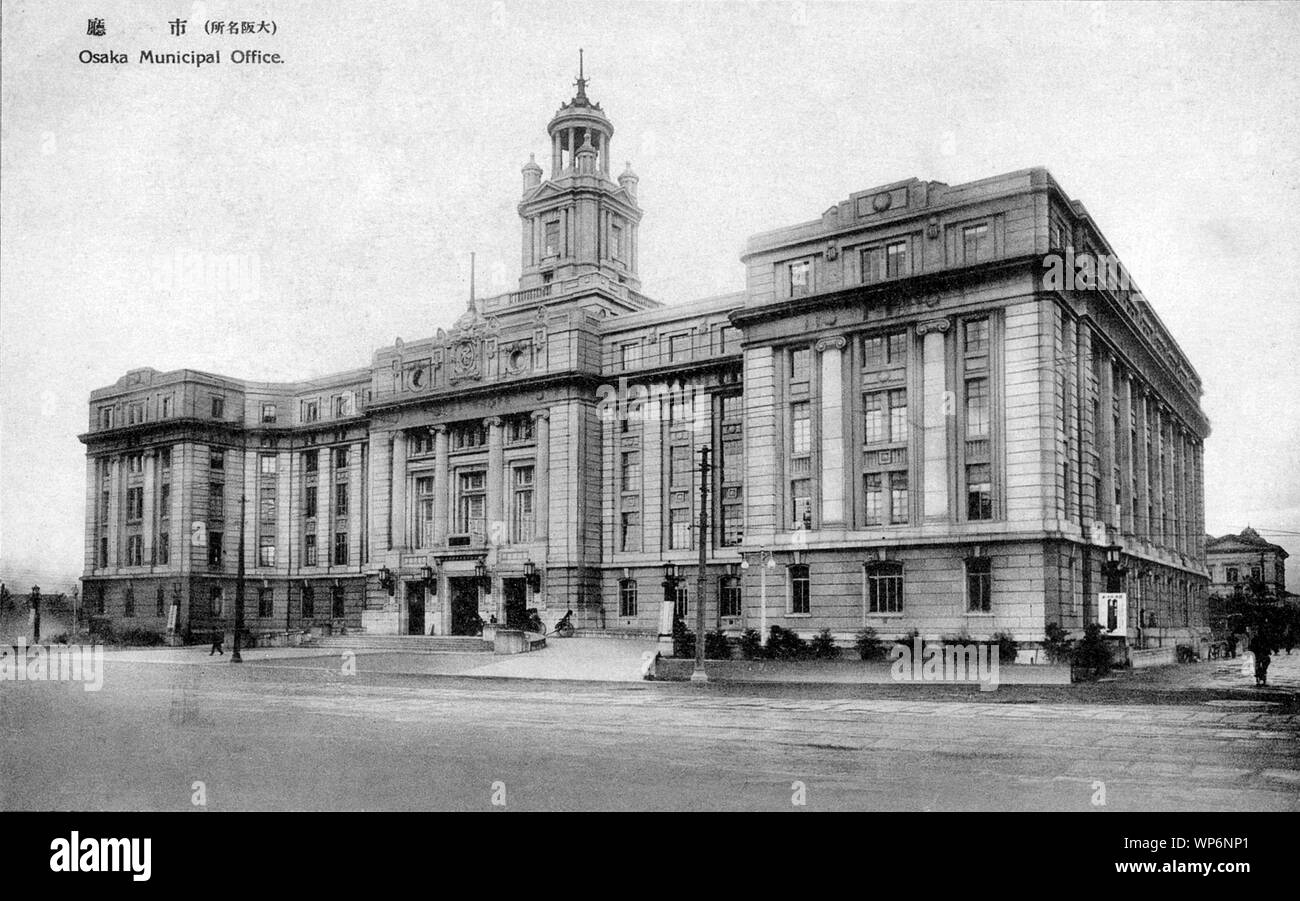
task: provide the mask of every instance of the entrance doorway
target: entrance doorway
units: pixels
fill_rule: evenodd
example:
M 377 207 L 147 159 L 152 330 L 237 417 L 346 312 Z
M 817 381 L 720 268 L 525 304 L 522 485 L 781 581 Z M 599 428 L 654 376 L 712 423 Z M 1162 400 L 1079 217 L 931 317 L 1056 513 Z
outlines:
M 425 633 L 425 588 L 423 582 L 412 582 L 406 584 L 406 596 L 408 619 L 408 634 L 421 635 Z
M 524 629 L 527 623 L 527 581 L 522 578 L 503 578 L 502 582 L 506 624 L 508 628 L 517 629 Z
M 481 623 L 478 613 L 478 580 L 473 577 L 453 577 L 448 579 L 448 584 L 450 597 L 451 635 L 478 635 L 481 631 Z

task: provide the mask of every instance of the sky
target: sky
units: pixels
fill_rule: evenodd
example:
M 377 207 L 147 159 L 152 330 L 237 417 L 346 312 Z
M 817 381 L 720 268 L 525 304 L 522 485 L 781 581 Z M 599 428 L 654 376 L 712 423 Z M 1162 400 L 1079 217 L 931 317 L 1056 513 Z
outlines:
M 747 235 L 815 218 L 852 192 L 914 176 L 954 184 L 1042 164 L 1092 215 L 1203 379 L 1213 434 L 1206 444 L 1207 530 L 1216 535 L 1250 526 L 1300 554 L 1300 368 L 1295 364 L 1300 328 L 1300 159 L 1300 5 L 1116 3 L 287 3 L 4 3 L 0 30 L 0 579 L 70 585 L 82 568 L 88 394 L 136 367 L 192 368 L 252 379 L 293 381 L 367 365 L 375 348 L 432 334 L 464 310 L 472 251 L 481 295 L 512 290 L 518 277 L 520 169 L 532 152 L 549 167 L 546 121 L 572 96 L 579 47 L 584 48 L 589 92 L 613 120 L 612 169 L 630 162 L 640 178 L 643 291 L 669 304 L 744 289 L 741 251 Z M 138 53 L 219 50 L 221 65 L 140 65 Z M 205 21 L 274 21 L 275 35 L 208 36 Z M 283 64 L 232 64 L 232 50 L 279 52 Z M 128 66 L 79 62 L 86 50 L 127 52 Z M 87 36 L 89 17 L 105 19 L 105 37 Z M 185 19 L 186 36 L 169 35 L 169 20 Z

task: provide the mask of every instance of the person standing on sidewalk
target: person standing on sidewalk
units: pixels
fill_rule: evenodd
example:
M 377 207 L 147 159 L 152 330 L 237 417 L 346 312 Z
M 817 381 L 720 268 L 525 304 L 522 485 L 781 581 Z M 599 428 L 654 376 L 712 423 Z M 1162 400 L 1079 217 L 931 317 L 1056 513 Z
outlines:
M 1250 641 L 1249 650 L 1254 656 L 1256 687 L 1266 686 L 1267 671 L 1271 661 L 1271 644 L 1264 634 L 1264 629 L 1256 630 Z

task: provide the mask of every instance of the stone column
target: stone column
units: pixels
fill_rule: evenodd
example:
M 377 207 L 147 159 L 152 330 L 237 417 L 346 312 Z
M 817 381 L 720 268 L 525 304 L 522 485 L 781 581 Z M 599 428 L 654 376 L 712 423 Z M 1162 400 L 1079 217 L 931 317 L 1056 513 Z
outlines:
M 821 507 L 820 524 L 824 527 L 843 527 L 846 520 L 844 482 L 845 461 L 844 450 L 842 357 L 847 341 L 841 336 L 821 339 L 815 346 L 820 355 L 821 459 L 820 487 L 821 495 Z
M 349 461 L 348 465 L 349 491 L 348 529 L 349 543 L 349 567 L 360 571 L 366 558 L 364 543 L 364 504 L 365 500 L 364 479 L 364 442 L 357 442 L 349 445 Z
M 1124 534 L 1136 534 L 1136 526 L 1132 513 L 1133 507 L 1133 475 L 1136 462 L 1131 454 L 1132 444 L 1132 384 L 1127 374 L 1121 370 L 1118 376 L 1117 388 L 1119 399 L 1119 418 L 1120 428 L 1116 435 L 1116 457 L 1120 471 L 1120 512 L 1119 527 Z
M 155 504 L 156 482 L 156 453 L 152 450 L 143 452 L 143 488 L 142 527 L 142 563 L 152 566 L 155 562 L 154 557 L 156 526 Z
M 1148 477 L 1152 492 L 1154 504 L 1153 516 L 1154 520 L 1151 524 L 1151 535 L 1159 535 L 1159 546 L 1165 547 L 1169 546 L 1169 538 L 1164 529 L 1167 488 L 1165 474 L 1165 412 L 1161 403 L 1157 400 L 1153 407 L 1153 420 L 1151 424 L 1152 440 L 1152 461 L 1154 465 L 1154 472 L 1149 472 Z
M 433 426 L 435 455 L 434 508 L 433 543 L 435 548 L 445 547 L 447 538 L 450 485 L 448 458 L 449 437 L 446 425 L 439 424 Z
M 1111 529 L 1118 529 L 1120 524 L 1115 509 L 1115 492 L 1116 486 L 1114 472 L 1119 458 L 1116 449 L 1117 437 L 1115 427 L 1113 366 L 1109 355 L 1103 355 L 1098 364 L 1100 378 L 1099 387 L 1099 424 L 1100 432 L 1097 437 L 1100 472 L 1102 509 L 1095 512 L 1096 516 Z M 1114 543 L 1118 540 L 1112 535 L 1107 539 Z
M 548 410 L 540 410 L 533 413 L 536 448 L 536 454 L 534 474 L 534 514 L 535 518 L 534 541 L 545 542 L 548 534 L 549 498 L 549 443 L 550 435 Z
M 394 549 L 401 550 L 408 546 L 407 535 L 406 473 L 407 455 L 407 436 L 405 431 L 399 430 L 393 434 L 392 463 L 391 510 L 390 514 L 391 530 L 390 546 Z
M 947 412 L 948 394 L 946 379 L 945 335 L 950 324 L 947 318 L 922 322 L 916 330 L 923 339 L 922 388 L 923 430 L 923 519 L 934 521 L 947 520 L 950 516 Z
M 1149 494 L 1147 439 L 1146 390 L 1133 379 L 1132 402 L 1134 406 L 1136 444 L 1133 464 L 1137 483 L 1136 514 L 1135 518 L 1134 531 L 1139 537 L 1149 541 L 1152 534 L 1152 526 L 1149 520 L 1148 509 Z
M 120 540 L 120 525 L 122 518 L 122 508 L 124 488 L 123 483 L 123 458 L 120 455 L 105 459 L 109 469 L 109 487 L 108 540 L 108 554 L 105 563 L 107 567 L 114 568 L 120 564 L 119 544 Z
M 508 534 L 504 517 L 503 505 L 505 472 L 503 450 L 502 419 L 498 417 L 491 417 L 486 420 L 488 432 L 487 478 L 486 487 L 486 525 L 489 544 L 497 545 L 506 543 Z

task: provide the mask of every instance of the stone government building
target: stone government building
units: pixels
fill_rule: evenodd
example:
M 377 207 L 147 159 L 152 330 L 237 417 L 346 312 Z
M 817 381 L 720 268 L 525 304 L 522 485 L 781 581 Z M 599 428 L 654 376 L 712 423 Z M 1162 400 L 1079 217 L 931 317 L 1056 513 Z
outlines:
M 779 624 L 807 635 L 826 627 L 847 642 L 858 629 L 984 638 L 1005 630 L 1032 649 L 1053 621 L 1075 630 L 1097 619 L 1097 591 L 1128 590 L 1131 640 L 1154 610 L 1165 641 L 1196 642 L 1207 629 L 1202 454 L 1210 426 L 1200 407 L 1201 381 L 1139 290 L 1050 286 L 1042 275 L 1048 253 L 1112 254 L 1089 214 L 1041 168 L 955 185 L 909 179 L 851 194 L 810 221 L 751 237 L 745 250 L 746 290 L 668 307 L 640 293 L 638 177 L 629 168 L 611 177 L 612 124 L 578 79 L 576 96 L 550 119 L 550 178 L 532 159 L 523 169 L 520 290 L 474 301 L 447 331 L 377 349 L 369 367 L 301 383 L 262 383 L 192 371 L 135 370 L 90 396 L 87 447 L 86 606 L 114 624 L 162 630 L 174 604 L 178 631 L 200 637 L 230 621 L 243 496 L 248 627 L 256 632 L 340 625 L 380 633 L 464 634 L 489 617 L 512 622 L 535 606 L 549 627 L 570 608 L 582 628 L 656 634 L 664 599 L 694 622 L 697 563 L 698 447 L 712 446 L 707 620 L 731 631 Z

